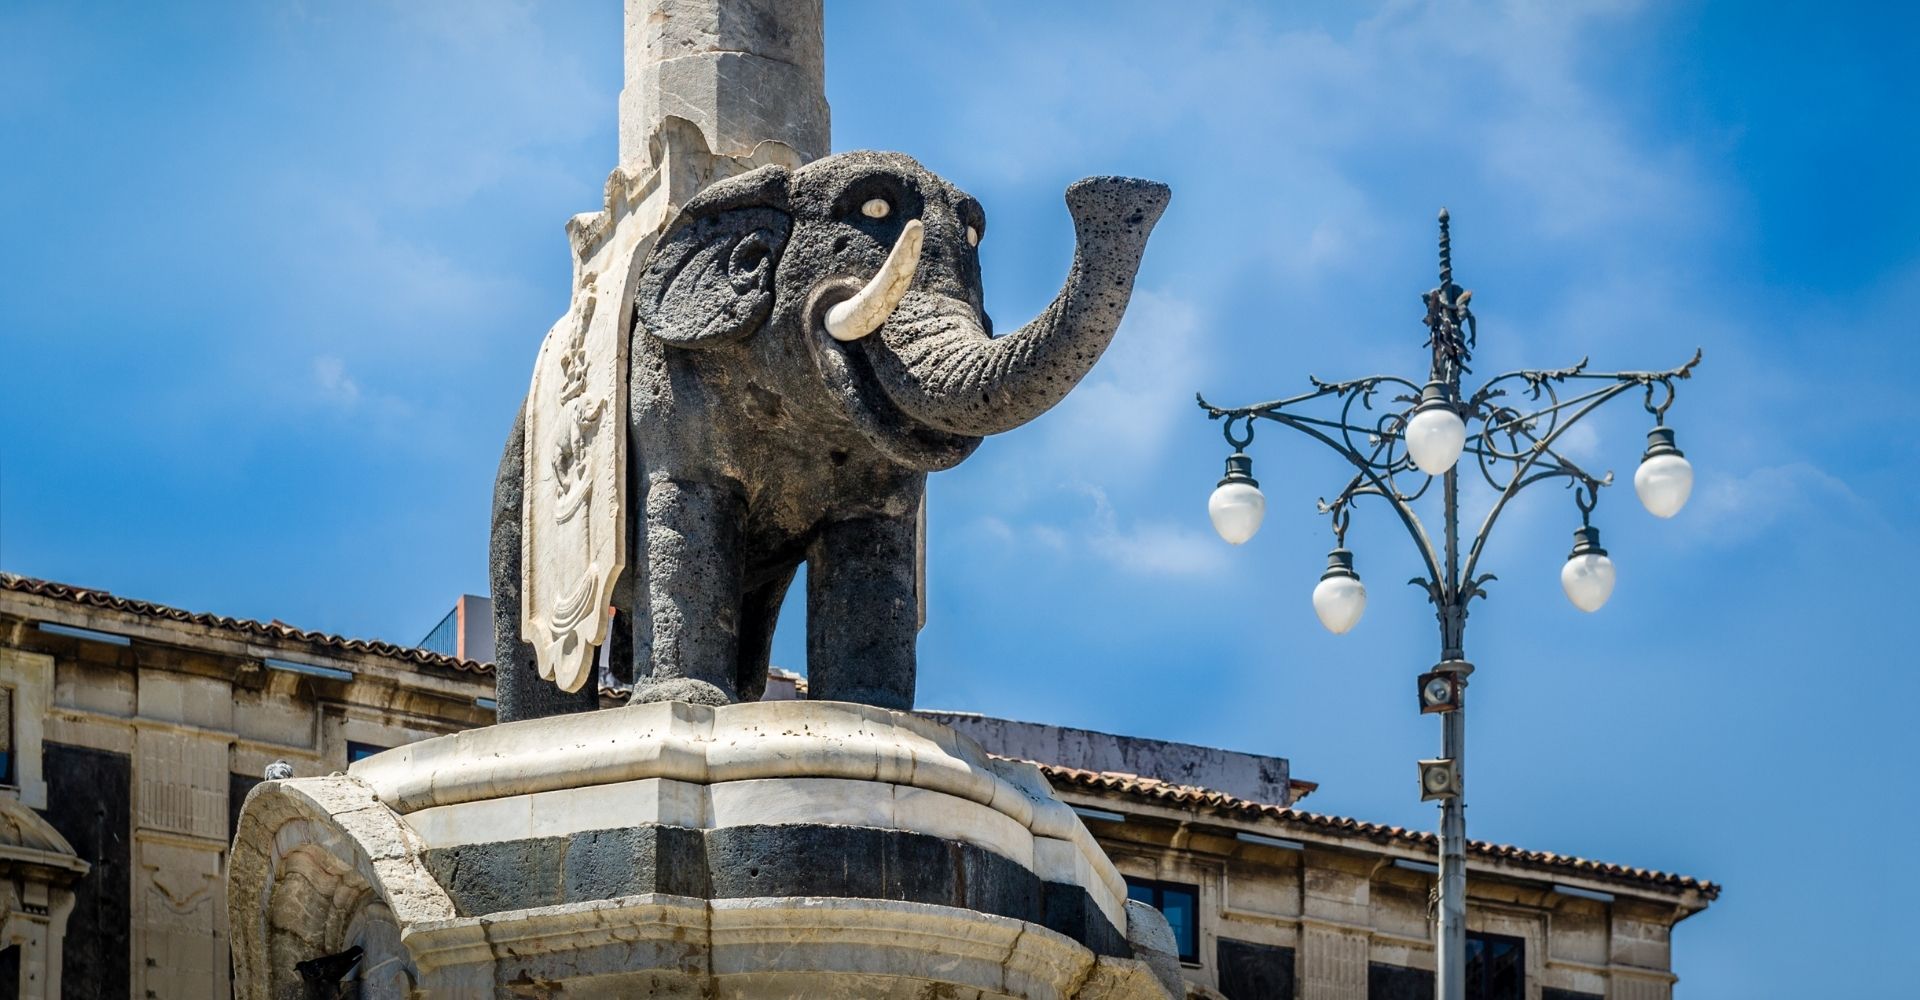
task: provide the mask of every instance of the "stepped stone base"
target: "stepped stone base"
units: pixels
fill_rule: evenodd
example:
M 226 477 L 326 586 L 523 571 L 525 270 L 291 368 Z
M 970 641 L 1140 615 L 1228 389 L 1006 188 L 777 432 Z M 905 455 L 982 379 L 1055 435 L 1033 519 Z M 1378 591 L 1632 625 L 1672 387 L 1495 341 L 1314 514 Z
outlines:
M 1158 912 L 1126 901 L 1124 882 L 1077 818 L 1030 765 L 989 758 L 974 742 L 935 722 L 868 706 L 791 700 L 710 708 L 671 702 L 499 725 L 387 751 L 334 776 L 264 783 L 246 800 L 228 872 L 237 995 L 245 1000 L 303 995 L 300 964 L 363 948 L 351 974 L 366 1000 L 423 996 L 898 997 L 1164 998 L 1181 995 L 1171 936 Z

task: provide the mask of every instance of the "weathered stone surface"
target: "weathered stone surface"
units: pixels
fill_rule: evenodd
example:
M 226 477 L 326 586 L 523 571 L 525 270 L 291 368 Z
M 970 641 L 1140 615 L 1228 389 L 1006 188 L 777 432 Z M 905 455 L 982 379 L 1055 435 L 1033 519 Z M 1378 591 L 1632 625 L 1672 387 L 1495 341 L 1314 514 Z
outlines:
M 1181 972 L 1178 945 L 1166 917 L 1157 909 L 1136 900 L 1127 900 L 1125 936 L 1133 955 L 1147 965 L 1161 984 L 1176 995 L 1185 989 Z M 1291 990 L 1271 995 L 1291 997 Z
M 773 139 L 791 147 L 807 161 L 828 153 L 830 122 L 824 87 L 824 44 L 821 0 L 626 0 L 626 83 L 621 95 L 620 161 L 627 170 L 649 166 L 647 138 L 667 115 L 683 117 L 700 128 L 709 147 L 723 156 L 749 156 L 760 142 Z
M 1169 995 L 1133 955 L 1103 853 L 1056 867 L 1078 880 L 1051 882 L 1034 870 L 1032 823 L 1064 835 L 1052 850 L 1079 850 L 1054 809 L 1021 784 L 1030 774 L 988 759 L 972 742 L 911 714 L 838 703 L 772 702 L 718 707 L 660 702 L 565 719 L 528 720 L 410 745 L 357 762 L 346 776 L 269 781 L 254 788 L 243 809 L 229 874 L 240 997 L 278 996 L 293 964 L 357 946 L 367 949 L 364 995 L 624 995 L 747 996 L 837 995 L 1042 997 L 1105 996 L 1158 1000 Z M 1000 853 L 1013 829 L 1026 850 Z
M 828 146 L 829 114 L 825 100 L 814 98 L 822 85 L 819 66 L 801 66 L 747 52 L 706 51 L 664 61 L 654 66 L 652 84 L 644 94 L 643 113 L 652 121 L 672 115 L 695 121 L 720 153 L 747 156 L 760 141 L 772 138 L 792 146 L 810 159 L 825 154 Z
M 1167 992 L 1139 960 L 1095 956 L 1061 936 L 1020 921 L 927 904 L 867 899 L 767 898 L 716 901 L 709 904 L 668 895 L 646 895 L 415 926 L 408 937 L 422 969 L 421 988 L 435 995 L 524 996 L 542 989 L 570 997 L 673 997 L 782 998 L 809 996 L 881 998 L 1077 998 L 1081 1000 L 1164 1000 L 1181 994 Z
M 646 893 L 662 893 L 706 899 L 714 896 L 709 870 L 705 831 L 680 827 L 655 825 L 608 830 L 588 831 L 572 835 L 565 861 L 565 901 L 575 902 Z
M 455 918 L 456 907 L 426 865 L 421 842 L 360 781 L 337 776 L 264 782 L 249 793 L 227 865 L 227 888 L 237 994 L 244 998 L 275 998 L 298 994 L 302 988 L 294 967 L 298 962 L 338 953 L 355 944 L 367 949 L 364 965 L 380 972 L 363 980 L 366 1000 L 402 1000 L 419 980 L 420 972 L 403 942 L 403 928 Z
M 701 829 L 809 822 L 908 831 L 968 845 L 1005 857 L 1045 882 L 1082 886 L 1109 925 L 1123 927 L 1124 882 L 1071 809 L 1058 801 L 1032 765 L 990 758 L 972 741 L 909 713 L 838 703 L 787 701 L 710 707 L 677 703 L 651 703 L 577 716 L 508 723 L 409 745 L 356 763 L 349 770 L 387 805 L 406 815 L 409 827 L 428 847 L 443 848 L 476 842 L 564 837 L 607 828 L 611 818 L 635 827 L 653 824 Z
M 571 841 L 561 838 L 482 843 L 428 851 L 423 855 L 427 868 L 452 899 L 462 914 L 480 914 L 558 904 L 565 899 L 563 867 Z

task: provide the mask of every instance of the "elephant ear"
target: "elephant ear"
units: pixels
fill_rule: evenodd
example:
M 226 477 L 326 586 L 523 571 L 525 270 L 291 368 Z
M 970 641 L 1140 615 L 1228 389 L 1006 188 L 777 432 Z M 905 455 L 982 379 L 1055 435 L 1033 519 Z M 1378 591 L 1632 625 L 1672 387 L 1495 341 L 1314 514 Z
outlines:
M 634 301 L 638 328 L 667 343 L 687 347 L 702 347 L 741 340 L 764 323 L 773 305 L 774 273 L 792 227 L 787 195 L 789 173 L 780 166 L 766 166 L 711 185 L 692 198 L 652 249 L 637 286 Z

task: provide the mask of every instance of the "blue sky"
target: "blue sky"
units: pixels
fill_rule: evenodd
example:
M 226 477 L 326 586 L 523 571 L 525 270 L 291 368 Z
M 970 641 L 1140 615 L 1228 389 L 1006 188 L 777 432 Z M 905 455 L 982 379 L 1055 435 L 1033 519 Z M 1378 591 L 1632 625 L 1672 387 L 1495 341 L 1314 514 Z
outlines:
M 1486 558 L 1500 578 L 1471 620 L 1471 835 L 1714 878 L 1727 894 L 1675 935 L 1681 997 L 1888 996 L 1902 988 L 1920 868 L 1886 846 L 1920 823 L 1907 754 L 1920 692 L 1906 635 L 1916 557 L 1912 304 L 1920 294 L 1920 146 L 1909 15 L 1887 5 L 1553 3 L 1345 5 L 881 3 L 828 0 L 834 147 L 906 150 L 979 197 L 993 221 L 983 253 L 989 308 L 1004 329 L 1046 304 L 1071 254 L 1063 187 L 1086 173 L 1136 173 L 1175 189 L 1117 344 L 1067 403 L 932 481 L 930 623 L 921 640 L 921 703 L 1284 755 L 1322 788 L 1307 807 L 1423 828 L 1436 817 L 1416 800 L 1413 761 L 1437 752 L 1438 724 L 1414 714 L 1412 678 L 1435 657 L 1412 551 L 1381 509 L 1360 509 L 1349 539 L 1374 596 L 1364 622 L 1343 638 L 1321 631 L 1307 601 L 1331 540 L 1312 503 L 1344 482 L 1335 459 L 1272 428 L 1253 447 L 1270 514 L 1256 540 L 1233 550 L 1212 537 L 1203 509 L 1227 449 L 1191 394 L 1240 403 L 1296 391 L 1309 375 L 1423 374 L 1419 294 L 1433 284 L 1433 212 L 1453 210 L 1457 278 L 1476 291 L 1481 371 L 1593 361 L 1598 368 L 1664 367 L 1707 352 L 1670 416 L 1699 475 L 1693 503 L 1676 521 L 1655 521 L 1619 486 L 1595 515 L 1621 574 L 1616 596 L 1597 616 L 1572 610 L 1555 577 L 1578 519 L 1569 496 L 1548 488 L 1516 504 Z M 6 3 L 0 19 L 0 567 L 187 607 L 401 641 L 417 641 L 461 592 L 484 588 L 489 481 L 540 337 L 568 297 L 567 216 L 595 208 L 615 157 L 620 5 Z M 1629 477 L 1647 421 L 1624 401 L 1576 442 L 1581 456 Z M 779 663 L 805 665 L 797 601 L 776 645 Z

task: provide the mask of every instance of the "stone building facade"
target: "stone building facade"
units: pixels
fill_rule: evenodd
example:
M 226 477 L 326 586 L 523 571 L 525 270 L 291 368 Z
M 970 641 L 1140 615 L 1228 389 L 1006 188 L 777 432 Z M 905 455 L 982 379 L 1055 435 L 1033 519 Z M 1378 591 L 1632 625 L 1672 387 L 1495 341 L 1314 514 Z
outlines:
M 285 760 L 298 776 L 325 775 L 378 750 L 493 722 L 492 677 L 488 665 L 425 651 L 168 608 L 92 590 L 0 574 L 0 820 L 0 875 L 0 936 L 0 985 L 0 996 L 203 1000 L 229 996 L 228 941 L 222 889 L 227 852 L 240 804 L 271 762 Z M 1294 803 L 1314 786 L 1288 776 L 1284 760 L 1048 727 L 941 715 L 994 753 L 1062 758 L 1039 762 L 1059 794 L 1077 810 L 1140 898 L 1169 914 L 1193 997 L 1389 1000 L 1430 996 L 1433 958 L 1427 908 L 1435 845 L 1432 835 L 1301 811 Z M 1679 876 L 1476 842 L 1469 857 L 1469 918 L 1478 979 L 1468 995 L 1501 1000 L 1653 999 L 1672 995 L 1671 929 L 1717 897 L 1717 885 Z M 769 691 L 805 697 L 804 680 L 780 673 Z
M 74 884 L 74 903 L 64 929 L 61 997 L 207 1000 L 230 995 L 224 867 L 239 805 L 270 763 L 285 759 L 299 775 L 341 770 L 351 756 L 492 722 L 490 676 L 483 665 L 409 649 L 306 632 L 285 625 L 194 614 L 92 591 L 0 574 L 0 684 L 10 695 L 11 796 L 40 813 L 91 869 Z
M 1423 1000 L 1433 995 L 1433 929 L 1429 920 L 1438 838 L 1432 834 L 1308 812 L 1145 777 L 1042 765 L 1061 796 L 1076 807 L 1130 884 L 1192 894 L 1196 916 L 1184 965 L 1190 982 L 1229 997 L 1297 997 L 1308 1000 Z M 1717 885 L 1687 877 L 1476 841 L 1470 843 L 1468 863 L 1469 997 L 1535 1000 L 1651 1000 L 1673 996 L 1671 933 L 1675 924 L 1704 909 L 1719 892 Z

